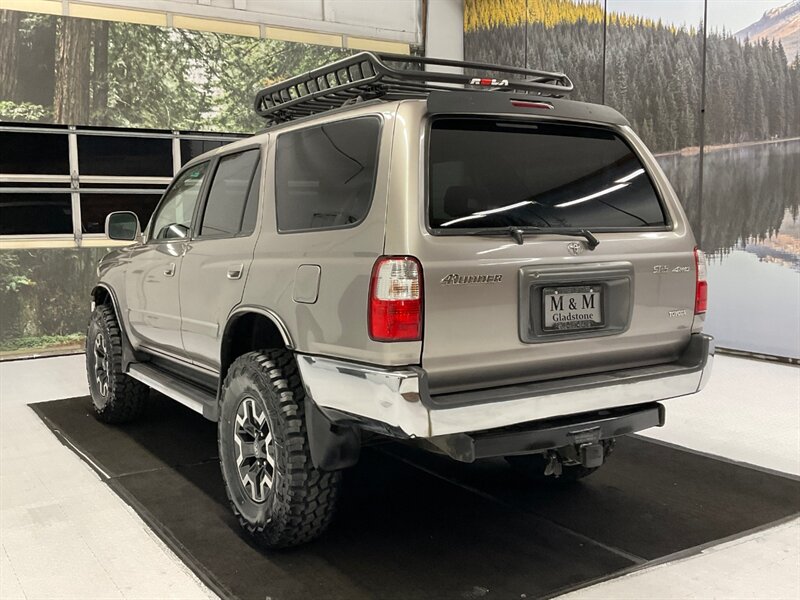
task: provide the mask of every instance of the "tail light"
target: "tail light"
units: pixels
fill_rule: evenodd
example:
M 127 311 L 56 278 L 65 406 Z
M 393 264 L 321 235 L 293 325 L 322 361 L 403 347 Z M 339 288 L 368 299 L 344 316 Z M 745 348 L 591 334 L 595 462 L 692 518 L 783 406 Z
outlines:
M 422 280 L 422 271 L 419 263 L 414 257 L 382 257 L 377 260 L 372 271 L 369 304 L 369 335 L 372 340 L 387 342 L 420 340 L 422 336 L 422 303 L 423 299 Z
M 695 306 L 695 314 L 701 314 L 706 312 L 707 308 L 707 301 L 708 291 L 707 276 L 706 261 L 704 253 L 696 247 L 694 252 L 696 267 L 696 283 Z

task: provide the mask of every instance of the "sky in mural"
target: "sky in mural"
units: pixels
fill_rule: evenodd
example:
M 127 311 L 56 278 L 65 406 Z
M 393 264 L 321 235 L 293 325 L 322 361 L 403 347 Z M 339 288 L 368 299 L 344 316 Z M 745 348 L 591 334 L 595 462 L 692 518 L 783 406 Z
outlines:
M 609 0 L 612 4 L 615 11 L 638 15 L 678 25 L 685 24 L 692 25 L 703 19 L 703 3 L 696 0 Z M 786 4 L 787 0 L 709 0 L 708 6 L 709 16 L 709 21 L 714 28 L 724 28 L 729 31 L 736 32 L 759 20 L 766 11 Z

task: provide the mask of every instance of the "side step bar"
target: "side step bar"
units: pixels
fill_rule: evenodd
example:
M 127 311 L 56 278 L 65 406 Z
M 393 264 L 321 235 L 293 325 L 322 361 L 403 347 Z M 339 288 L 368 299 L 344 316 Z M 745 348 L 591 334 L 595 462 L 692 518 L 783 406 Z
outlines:
M 129 366 L 128 375 L 144 383 L 153 389 L 173 399 L 191 409 L 201 414 L 206 418 L 213 421 L 218 421 L 218 407 L 216 397 L 201 387 L 177 378 L 151 366 L 141 363 L 134 363 Z

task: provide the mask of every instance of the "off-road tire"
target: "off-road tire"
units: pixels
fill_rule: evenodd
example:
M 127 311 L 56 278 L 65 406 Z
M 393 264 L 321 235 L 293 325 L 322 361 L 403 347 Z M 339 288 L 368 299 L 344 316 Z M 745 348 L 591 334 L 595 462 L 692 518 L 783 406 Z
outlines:
M 271 549 L 295 546 L 315 539 L 325 531 L 332 520 L 341 485 L 341 472 L 322 472 L 313 465 L 310 453 L 304 409 L 305 392 L 292 353 L 286 350 L 249 352 L 236 359 L 229 369 L 222 388 L 218 438 L 221 469 L 231 507 L 243 528 L 260 547 Z M 260 409 L 266 413 L 272 450 L 266 448 L 274 463 L 271 482 L 261 502 L 254 501 L 252 489 L 248 490 L 237 465 L 237 419 L 243 403 L 253 400 L 254 411 Z M 240 437 L 238 447 L 243 446 Z
M 87 377 L 95 415 L 101 422 L 117 424 L 133 421 L 143 413 L 150 391 L 149 387 L 125 374 L 122 369 L 122 338 L 119 325 L 112 307 L 108 305 L 99 305 L 94 310 L 90 319 L 86 340 L 86 361 Z M 105 374 L 105 386 L 99 382 L 97 367 L 99 357 L 96 350 L 96 345 L 102 342 L 105 359 L 102 369 Z M 98 342 L 98 335 L 102 337 Z
M 540 454 L 530 454 L 526 455 L 517 455 L 504 457 L 505 459 L 514 470 L 528 478 L 537 482 L 557 484 L 569 484 L 574 483 L 594 473 L 600 467 L 588 468 L 580 464 L 574 465 L 563 465 L 561 474 L 557 477 L 550 475 L 545 475 L 544 472 L 548 462 L 544 455 Z

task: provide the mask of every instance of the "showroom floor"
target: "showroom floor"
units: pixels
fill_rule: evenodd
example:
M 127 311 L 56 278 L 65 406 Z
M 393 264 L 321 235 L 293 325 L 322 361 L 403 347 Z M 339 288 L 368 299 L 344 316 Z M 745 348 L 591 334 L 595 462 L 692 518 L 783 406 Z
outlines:
M 86 395 L 82 355 L 0 363 L 0 537 L 3 543 L 0 558 L 0 598 L 206 598 L 214 596 L 126 503 L 81 458 L 60 442 L 27 404 Z M 701 395 L 669 401 L 667 426 L 651 433 L 660 440 L 709 454 L 800 477 L 800 368 L 725 356 L 718 356 L 710 385 Z M 725 597 L 800 598 L 800 521 L 793 520 L 746 535 L 721 541 L 689 556 L 671 554 L 667 562 L 571 593 L 570 598 L 658 598 Z M 470 597 L 494 597 L 489 590 L 475 588 Z M 265 588 L 260 595 L 269 597 L 271 590 Z

